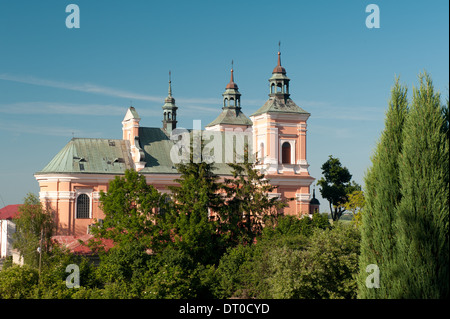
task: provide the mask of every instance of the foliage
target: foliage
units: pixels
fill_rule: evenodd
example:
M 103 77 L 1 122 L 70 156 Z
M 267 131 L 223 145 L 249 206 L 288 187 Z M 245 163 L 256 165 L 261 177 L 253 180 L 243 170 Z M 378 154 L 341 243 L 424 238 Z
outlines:
M 348 202 L 344 205 L 346 210 L 351 212 L 353 216 L 352 221 L 353 224 L 358 228 L 361 224 L 362 217 L 363 211 L 365 205 L 365 201 L 364 192 L 361 190 L 356 190 L 349 194 L 348 195 Z
M 168 248 L 165 252 L 152 260 L 152 265 L 144 276 L 145 287 L 144 287 L 142 292 L 143 298 L 156 299 L 168 299 L 191 298 L 195 298 L 195 289 L 190 289 L 194 278 L 192 270 L 193 266 L 193 259 L 183 251 Z
M 35 194 L 29 193 L 24 199 L 24 203 L 19 208 L 19 215 L 14 220 L 16 227 L 16 231 L 13 235 L 14 242 L 13 247 L 19 250 L 20 254 L 23 258 L 25 263 L 36 268 L 39 264 L 39 254 L 38 250 L 42 237 L 42 250 L 43 260 L 48 255 L 52 247 L 51 238 L 55 228 L 53 212 L 50 208 L 44 208 Z
M 365 199 L 364 194 L 362 190 L 356 190 L 351 193 L 348 194 L 348 200 L 345 204 L 344 206 L 347 212 L 348 211 L 349 211 L 355 216 L 362 211 L 365 205 Z
M 34 268 L 30 266 L 26 265 L 22 266 L 15 265 L 7 269 L 0 271 L 0 299 L 17 299 L 30 298 L 32 294 L 34 288 L 38 282 L 38 271 Z
M 134 242 L 127 245 L 112 247 L 107 253 L 103 253 L 100 257 L 100 264 L 97 270 L 97 275 L 104 283 L 125 282 L 130 281 L 135 277 L 139 276 L 146 268 L 146 264 L 150 257 L 146 252 L 145 247 L 139 242 Z
M 37 271 L 31 267 L 25 268 L 14 266 L 0 273 L 0 296 L 7 298 L 28 298 L 119 299 L 142 298 L 156 299 L 185 298 L 251 298 L 347 298 L 354 297 L 355 287 L 351 277 L 355 268 L 358 248 L 356 228 L 343 226 L 336 222 L 332 228 L 325 215 L 315 214 L 312 219 L 305 217 L 301 219 L 290 216 L 281 217 L 277 224 L 267 228 L 254 244 L 229 247 L 216 266 L 198 263 L 189 252 L 174 246 L 152 254 L 138 241 L 117 246 L 101 254 L 99 265 L 95 266 L 85 258 L 81 258 L 62 250 L 54 252 L 49 262 L 42 270 L 40 283 L 38 282 Z M 65 271 L 68 264 L 77 264 L 80 268 L 80 288 L 66 288 L 65 281 L 68 275 Z M 24 272 L 20 276 L 9 269 Z
M 223 203 L 222 196 L 218 194 L 219 186 L 217 175 L 213 173 L 214 165 L 203 162 L 199 163 L 190 162 L 185 164 L 177 164 L 177 168 L 180 174 L 180 178 L 176 180 L 180 186 L 169 186 L 172 193 L 172 202 L 167 212 L 162 215 L 159 222 L 163 230 L 164 239 L 167 246 L 182 250 L 190 254 L 195 261 L 206 264 L 217 262 L 224 250 L 223 242 L 221 237 L 217 230 L 217 222 L 213 219 L 211 214 L 215 211 L 219 210 Z
M 216 288 L 215 295 L 218 298 L 243 297 L 248 298 L 248 293 L 245 287 L 248 287 L 249 272 L 244 270 L 252 261 L 254 250 L 253 246 L 245 246 L 241 244 L 237 246 L 228 249 L 227 253 L 223 255 L 218 266 L 217 270 L 218 284 Z
M 394 226 L 401 197 L 398 163 L 402 150 L 403 142 L 402 133 L 408 113 L 407 88 L 400 85 L 398 77 L 391 90 L 391 97 L 386 115 L 385 126 L 380 140 L 372 157 L 372 164 L 365 177 L 366 200 L 365 211 L 361 219 L 362 225 L 361 253 L 360 258 L 359 298 L 387 298 L 392 291 L 392 286 L 396 276 L 392 264 L 394 256 L 396 230 Z M 370 264 L 376 264 L 380 269 L 380 278 L 383 284 L 379 289 L 367 288 L 365 282 L 367 276 L 366 267 Z
M 296 227 L 300 225 L 290 218 L 284 218 L 282 222 L 278 225 L 281 229 L 264 233 L 263 237 L 257 244 L 250 246 L 239 245 L 231 249 L 223 256 L 217 269 L 218 285 L 216 296 L 220 298 L 228 298 L 232 297 L 245 298 L 253 297 L 262 298 L 356 298 L 356 275 L 358 270 L 359 232 L 353 227 L 338 223 L 333 227 L 310 223 L 303 229 Z
M 144 176 L 133 170 L 126 170 L 124 176 L 116 176 L 114 180 L 110 182 L 107 194 L 101 190 L 100 195 L 101 209 L 105 215 L 102 225 L 97 223 L 91 230 L 95 237 L 100 238 L 108 238 L 120 245 L 124 245 L 136 241 L 140 242 L 147 247 L 150 247 L 154 238 L 154 233 L 158 231 L 155 225 L 155 221 L 159 208 L 165 205 L 165 196 L 161 194 L 151 185 L 147 184 Z
M 419 74 L 420 87 L 414 89 L 412 102 L 409 110 L 406 99 L 406 89 L 400 86 L 397 79 L 392 91 L 383 133 L 372 160 L 372 165 L 365 179 L 366 185 L 366 202 L 365 211 L 362 217 L 362 233 L 360 263 L 360 273 L 358 281 L 359 298 L 449 298 L 449 238 L 448 234 L 449 218 L 449 181 L 448 152 L 449 146 L 448 123 L 448 105 L 440 106 L 440 93 L 435 93 L 429 74 Z M 380 270 L 380 289 L 369 289 L 365 286 L 366 270 L 368 264 L 376 264 Z
M 273 221 L 277 219 L 280 213 L 280 209 L 287 206 L 286 200 L 281 200 L 275 197 L 270 198 L 268 194 L 275 189 L 260 171 L 254 168 L 253 164 L 247 162 L 240 164 L 228 164 L 232 169 L 232 174 L 233 178 L 225 180 L 223 187 L 227 199 L 220 213 L 221 225 L 221 231 L 229 236 L 229 240 L 232 246 L 241 243 L 248 244 L 252 244 L 256 237 L 260 235 L 265 223 Z
M 321 166 L 323 177 L 316 183 L 319 185 L 321 194 L 323 198 L 328 200 L 330 208 L 331 218 L 335 221 L 339 220 L 345 210 L 345 205 L 348 200 L 348 194 L 349 194 L 356 190 L 360 190 L 362 188 L 353 181 L 351 181 L 352 176 L 347 168 L 343 167 L 339 159 L 330 155 L 328 160 Z
M 13 266 L 13 256 L 6 256 L 6 258 L 5 258 L 2 266 L 2 270 L 4 270 L 8 268 Z
M 358 263 L 360 236 L 359 231 L 349 225 L 338 223 L 332 229 L 320 230 L 315 231 L 306 250 L 306 268 L 304 271 L 308 276 L 310 288 L 306 294 L 299 294 L 298 298 L 329 298 L 333 299 L 338 298 L 356 298 L 356 277 L 358 270 Z
M 448 120 L 443 117 L 444 111 L 440 101 L 440 94 L 434 91 L 432 80 L 427 73 L 419 75 L 420 87 L 414 89 L 410 112 L 403 131 L 403 148 L 399 163 L 399 175 L 402 197 L 398 212 L 396 223 L 398 235 L 398 252 L 395 260 L 399 277 L 396 282 L 395 297 L 410 298 L 448 298 L 450 294 L 449 261 L 449 168 L 448 161 L 449 157 Z
M 331 227 L 327 214 L 314 213 L 311 219 L 307 216 L 300 218 L 290 215 L 280 217 L 277 221 L 276 225 L 269 224 L 264 228 L 263 233 L 263 239 L 271 239 L 283 237 L 289 238 L 290 237 L 299 235 L 310 236 L 315 228 L 326 229 Z

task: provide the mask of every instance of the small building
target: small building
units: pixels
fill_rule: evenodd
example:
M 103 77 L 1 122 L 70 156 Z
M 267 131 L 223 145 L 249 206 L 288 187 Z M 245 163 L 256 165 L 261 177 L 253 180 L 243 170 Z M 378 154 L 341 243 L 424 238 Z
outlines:
M 12 236 L 15 231 L 15 225 L 12 220 L 17 216 L 19 207 L 22 205 L 18 204 L 16 205 L 10 205 L 3 207 L 0 211 L 0 258 L 5 258 L 13 255 L 13 248 L 12 246 L 13 242 L 13 238 Z
M 313 189 L 313 196 L 311 200 L 310 201 L 310 205 L 309 207 L 310 211 L 309 213 L 312 217 L 312 214 L 317 213 L 319 213 L 320 204 L 319 200 L 315 197 L 315 189 Z

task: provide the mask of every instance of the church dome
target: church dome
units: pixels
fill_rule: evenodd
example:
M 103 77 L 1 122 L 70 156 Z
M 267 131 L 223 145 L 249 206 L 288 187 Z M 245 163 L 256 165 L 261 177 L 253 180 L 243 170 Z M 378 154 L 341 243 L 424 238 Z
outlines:
M 231 69 L 231 78 L 229 83 L 227 84 L 226 89 L 236 89 L 237 91 L 238 87 L 237 85 L 234 81 L 233 69 Z
M 315 188 L 313 191 L 313 197 L 310 201 L 310 205 L 320 205 L 320 203 L 318 199 L 316 199 L 315 194 Z
M 238 89 L 238 88 L 237 84 L 233 82 L 229 82 L 226 87 L 226 89 Z
M 282 53 L 278 52 L 278 61 L 277 65 L 274 69 L 272 73 L 277 73 L 286 74 L 286 72 L 285 68 L 281 66 L 281 54 Z

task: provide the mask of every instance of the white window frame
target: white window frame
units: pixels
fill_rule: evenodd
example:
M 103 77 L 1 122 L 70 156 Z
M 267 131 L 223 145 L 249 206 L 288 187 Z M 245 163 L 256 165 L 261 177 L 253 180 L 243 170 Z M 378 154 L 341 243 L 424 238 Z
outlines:
M 75 203 L 75 213 L 74 215 L 75 219 L 92 219 L 93 191 L 92 189 L 78 189 L 76 190 Z M 84 194 L 88 196 L 89 198 L 89 217 L 87 218 L 79 218 L 77 217 L 78 203 L 78 197 L 83 194 Z
M 292 139 L 279 138 L 279 144 L 278 159 L 279 163 L 283 165 L 293 165 L 297 162 L 295 162 L 296 144 L 296 140 Z M 283 164 L 282 161 L 282 145 L 286 142 L 287 142 L 290 144 L 291 150 L 291 156 L 290 163 L 292 164 Z

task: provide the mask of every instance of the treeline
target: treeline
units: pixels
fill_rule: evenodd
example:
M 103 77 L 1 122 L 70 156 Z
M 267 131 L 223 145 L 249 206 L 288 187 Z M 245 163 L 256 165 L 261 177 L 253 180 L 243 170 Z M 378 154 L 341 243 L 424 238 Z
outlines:
M 101 253 L 98 266 L 94 266 L 88 259 L 59 251 L 54 251 L 42 268 L 39 280 L 38 269 L 29 265 L 19 266 L 12 266 L 0 272 L 0 298 L 72 298 L 119 299 L 138 298 L 144 299 L 177 298 L 356 298 L 356 276 L 358 267 L 359 233 L 355 226 L 339 224 L 332 228 L 326 216 L 318 214 L 311 218 L 281 217 L 276 228 L 266 228 L 255 244 L 251 245 L 240 244 L 227 250 L 216 264 L 199 263 L 188 251 L 169 247 L 157 254 L 148 254 L 140 242 L 136 242 L 110 249 L 107 253 Z M 65 268 L 71 264 L 78 264 L 80 271 L 80 288 L 67 288 L 66 281 L 69 274 Z
M 355 298 L 357 266 L 359 246 L 359 231 L 352 225 L 330 224 L 327 215 L 316 214 L 312 217 L 282 216 L 279 212 L 287 203 L 267 195 L 273 188 L 251 164 L 232 164 L 234 178 L 219 182 L 210 163 L 188 163 L 177 166 L 181 175 L 177 187 L 171 187 L 171 197 L 159 192 L 145 181 L 145 177 L 131 170 L 111 182 L 107 193 L 101 193 L 100 200 L 105 216 L 102 223 L 90 228 L 94 236 L 88 246 L 99 255 L 100 260 L 97 266 L 85 258 L 68 253 L 51 242 L 51 211 L 45 210 L 33 194 L 28 197 L 17 222 L 16 246 L 22 252 L 26 265 L 22 267 L 6 265 L 6 269 L 0 272 L 0 298 L 242 298 Z M 72 264 L 79 265 L 80 288 L 68 288 L 66 267 Z M 105 252 L 99 239 L 114 240 L 114 247 Z M 39 246 L 42 250 L 40 255 L 35 248 Z

